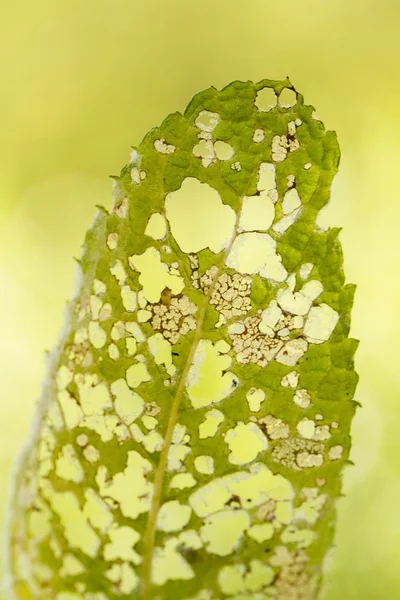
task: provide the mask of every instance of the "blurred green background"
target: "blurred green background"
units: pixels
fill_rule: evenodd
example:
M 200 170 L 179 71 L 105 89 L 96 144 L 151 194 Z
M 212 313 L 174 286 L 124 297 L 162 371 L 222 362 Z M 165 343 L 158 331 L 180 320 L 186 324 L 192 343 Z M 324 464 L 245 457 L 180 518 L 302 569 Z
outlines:
M 400 597 L 400 417 L 399 404 L 400 210 L 399 176 L 400 168 L 400 4 L 394 0 L 201 0 L 84 0 L 19 0 L 2 5 L 0 28 L 1 118 L 0 173 L 0 313 L 1 317 L 0 360 L 2 395 L 0 406 L 0 528 L 4 530 L 6 502 L 13 463 L 28 433 L 45 368 L 45 350 L 51 348 L 60 330 L 65 302 L 73 293 L 76 270 L 72 257 L 80 255 L 80 243 L 99 203 L 111 207 L 111 182 L 107 175 L 116 174 L 128 160 L 130 145 L 138 143 L 146 132 L 172 111 L 183 110 L 193 94 L 208 86 L 222 87 L 234 79 L 290 78 L 328 128 L 337 130 L 342 152 L 341 168 L 333 187 L 333 199 L 324 216 L 324 224 L 344 226 L 340 237 L 344 247 L 347 281 L 358 283 L 351 335 L 361 340 L 356 365 L 361 378 L 356 397 L 363 405 L 354 422 L 352 459 L 356 464 L 345 472 L 345 496 L 340 503 L 335 552 L 330 557 L 325 600 L 395 600 Z

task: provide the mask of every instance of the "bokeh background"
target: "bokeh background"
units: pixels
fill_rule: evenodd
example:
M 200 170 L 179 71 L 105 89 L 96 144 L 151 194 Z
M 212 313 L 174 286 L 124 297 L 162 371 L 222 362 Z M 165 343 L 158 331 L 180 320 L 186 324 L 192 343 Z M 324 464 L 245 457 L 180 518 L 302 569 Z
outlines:
M 14 461 L 28 433 L 45 368 L 45 350 L 52 347 L 60 330 L 66 300 L 72 296 L 76 271 L 73 256 L 79 256 L 84 233 L 93 218 L 96 203 L 111 207 L 111 174 L 117 174 L 128 159 L 130 146 L 172 111 L 183 110 L 193 94 L 210 85 L 222 87 L 234 79 L 290 78 L 328 128 L 337 130 L 342 152 L 341 169 L 334 183 L 332 201 L 324 216 L 324 224 L 344 226 L 340 237 L 344 247 L 347 281 L 358 283 L 351 335 L 362 340 L 355 362 L 361 379 L 355 398 L 363 404 L 354 421 L 352 458 L 355 464 L 344 474 L 345 496 L 340 502 L 335 552 L 330 556 L 325 600 L 395 600 L 400 597 L 400 369 L 399 365 L 400 255 L 400 4 L 395 0 L 123 0 L 16 0 L 2 4 L 0 26 L 0 321 L 0 425 L 0 529 L 4 529 L 9 484 Z

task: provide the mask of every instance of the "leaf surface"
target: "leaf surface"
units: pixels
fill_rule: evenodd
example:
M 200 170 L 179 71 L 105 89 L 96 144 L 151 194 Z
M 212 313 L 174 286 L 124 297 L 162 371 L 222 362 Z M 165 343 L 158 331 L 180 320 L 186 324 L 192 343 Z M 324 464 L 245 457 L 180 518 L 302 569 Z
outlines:
M 9 545 L 9 592 L 15 599 L 98 600 L 130 599 L 235 600 L 306 600 L 318 597 L 323 560 L 333 541 L 336 499 L 340 496 L 342 469 L 348 459 L 357 375 L 352 360 L 358 343 L 348 337 L 354 286 L 345 284 L 337 229 L 323 230 L 316 223 L 319 211 L 327 204 L 340 157 L 335 132 L 327 131 L 289 82 L 265 80 L 257 84 L 234 82 L 219 92 L 213 87 L 195 96 L 184 113 L 175 113 L 146 135 L 115 182 L 113 211 L 100 210 L 87 234 L 80 266 L 81 281 L 78 295 L 69 307 L 65 334 L 53 352 L 34 431 L 17 471 Z

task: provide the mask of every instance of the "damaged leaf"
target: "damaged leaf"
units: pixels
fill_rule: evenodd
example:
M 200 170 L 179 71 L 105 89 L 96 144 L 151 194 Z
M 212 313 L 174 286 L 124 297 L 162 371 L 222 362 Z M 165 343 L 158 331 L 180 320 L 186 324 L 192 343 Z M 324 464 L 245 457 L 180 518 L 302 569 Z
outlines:
M 350 451 L 350 424 L 356 407 L 353 398 L 357 380 L 352 361 L 358 343 L 348 337 L 354 286 L 345 283 L 338 229 L 323 230 L 316 225 L 317 214 L 327 204 L 340 157 L 335 132 L 327 131 L 288 80 L 234 83 L 219 91 L 211 88 L 195 96 L 184 113 L 175 113 L 146 135 L 115 182 L 113 210 L 100 210 L 87 234 L 80 264 L 80 290 L 69 306 L 65 333 L 50 357 L 49 372 L 31 439 L 20 461 L 13 494 L 9 542 L 9 597 L 14 599 L 99 600 L 127 599 L 238 600 L 309 600 L 318 596 L 324 557 L 333 543 L 336 502 L 341 492 L 341 474 Z

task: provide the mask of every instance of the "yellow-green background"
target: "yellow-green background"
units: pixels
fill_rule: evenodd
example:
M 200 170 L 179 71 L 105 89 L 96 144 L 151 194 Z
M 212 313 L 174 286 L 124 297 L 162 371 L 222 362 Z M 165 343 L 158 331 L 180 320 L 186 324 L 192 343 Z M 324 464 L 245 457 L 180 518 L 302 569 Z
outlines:
M 356 365 L 361 378 L 356 397 L 363 405 L 354 422 L 352 458 L 356 464 L 345 473 L 345 498 L 341 501 L 336 541 L 338 546 L 330 562 L 326 600 L 395 600 L 400 597 L 400 437 L 399 432 L 400 240 L 400 4 L 395 0 L 16 0 L 2 4 L 0 27 L 0 377 L 0 505 L 2 530 L 12 464 L 28 432 L 44 372 L 44 350 L 52 347 L 60 329 L 65 301 L 71 296 L 75 277 L 74 255 L 78 257 L 80 243 L 94 213 L 95 204 L 110 206 L 111 183 L 107 176 L 118 172 L 128 159 L 130 145 L 138 143 L 149 128 L 158 124 L 170 112 L 183 109 L 194 93 L 210 85 L 221 87 L 234 79 L 290 78 L 327 126 L 338 132 L 342 153 L 341 169 L 333 187 L 333 201 L 326 213 L 325 224 L 344 226 L 341 238 L 344 247 L 347 281 L 358 283 L 351 335 L 361 339 Z

